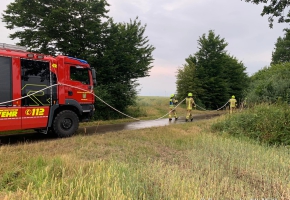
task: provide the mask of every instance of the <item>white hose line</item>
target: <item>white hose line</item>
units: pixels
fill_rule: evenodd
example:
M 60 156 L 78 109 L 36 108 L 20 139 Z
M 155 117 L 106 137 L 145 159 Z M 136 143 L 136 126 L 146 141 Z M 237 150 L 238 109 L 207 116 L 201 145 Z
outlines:
M 92 94 L 102 102 L 114 110 L 125 116 L 135 120 L 140 121 L 140 119 L 135 118 L 128 115 L 118 110 L 107 103 L 99 97 L 93 93 L 91 92 L 88 93 L 91 93 Z M 66 84 L 61 83 L 58 85 L 62 85 L 78 89 L 82 90 L 87 92 L 87 90 L 77 87 Z M 170 113 L 170 111 L 163 116 L 157 119 L 154 120 L 157 120 L 161 119 L 163 118 Z M 178 107 L 185 99 L 184 99 L 175 107 L 174 108 L 174 109 Z
M 203 108 L 196 104 L 195 103 L 196 106 L 205 111 L 207 110 Z
M 39 92 L 43 91 L 47 89 L 58 85 L 59 84 L 56 84 L 52 85 L 37 91 L 23 97 L 8 101 L 4 102 L 0 102 L 0 105 L 10 103 L 16 101 L 21 100 L 25 98 L 29 97 Z
M 154 120 L 157 120 L 161 119 L 168 115 L 171 111 L 170 111 L 163 116 L 157 119 Z M 177 106 L 172 109 L 173 110 L 177 108 L 186 98 L 182 100 Z
M 98 99 L 105 104 L 114 110 L 125 116 L 135 120 L 140 121 L 140 119 L 135 118 L 128 115 L 118 110 L 107 103 L 99 97 L 96 95 L 91 91 L 86 90 L 78 87 L 66 84 L 60 83 L 58 84 L 61 85 L 66 86 L 78 89 L 83 91 L 88 92 L 92 94 Z
M 135 118 L 124 113 L 118 110 L 107 103 L 95 94 L 93 92 L 93 90 L 89 91 L 85 89 L 84 89 L 74 86 L 67 84 L 61 83 L 57 83 L 59 84 L 54 84 L 42 89 L 32 93 L 23 97 L 8 101 L 2 102 L 0 102 L 0 106 L 1 105 L 9 103 L 16 101 L 21 100 L 25 98 L 29 97 L 40 92 L 58 85 L 62 86 L 66 86 L 77 89 L 81 90 L 88 93 L 92 94 L 98 99 L 106 105 L 108 106 L 117 112 L 118 112 L 123 115 L 129 118 L 133 119 L 137 121 L 141 121 L 139 120 L 141 119 Z M 171 111 L 170 111 L 163 116 L 154 120 L 158 120 L 163 118 L 168 115 Z M 185 98 L 176 106 L 172 109 L 175 109 L 187 98 Z M 228 102 L 225 105 L 218 109 L 216 110 L 219 110 L 226 106 Z M 206 111 L 207 110 L 201 107 L 196 104 L 198 107 Z
M 21 100 L 25 98 L 29 97 L 40 92 L 53 87 L 56 86 L 60 85 L 61 86 L 66 86 L 77 89 L 87 92 L 94 95 L 95 97 L 108 106 L 114 110 L 120 113 L 125 116 L 135 120 L 140 121 L 140 119 L 135 118 L 128 115 L 118 110 L 107 103 L 99 97 L 92 92 L 94 91 L 89 91 L 78 87 L 62 83 L 57 83 L 59 84 L 54 84 L 46 87 L 42 89 L 25 96 L 16 99 L 3 102 L 0 102 L 0 106 L 1 105 L 14 102 L 15 101 Z
M 211 111 L 217 111 L 225 107 L 229 102 L 228 102 L 221 107 L 215 110 L 208 110 Z M 205 111 L 207 111 L 207 110 L 203 108 L 196 104 L 196 106 Z
M 225 107 L 229 102 L 228 102 L 221 107 L 222 108 L 217 109 L 217 111 Z

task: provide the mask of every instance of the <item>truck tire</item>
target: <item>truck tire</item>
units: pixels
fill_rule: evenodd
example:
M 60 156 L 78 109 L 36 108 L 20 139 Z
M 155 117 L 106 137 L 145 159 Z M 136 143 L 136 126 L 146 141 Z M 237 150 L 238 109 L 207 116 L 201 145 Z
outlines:
M 54 118 L 53 125 L 53 130 L 55 134 L 59 137 L 63 138 L 64 137 L 69 137 L 73 135 L 77 130 L 79 126 L 79 119 L 76 113 L 70 110 L 64 110 L 57 114 L 58 115 Z

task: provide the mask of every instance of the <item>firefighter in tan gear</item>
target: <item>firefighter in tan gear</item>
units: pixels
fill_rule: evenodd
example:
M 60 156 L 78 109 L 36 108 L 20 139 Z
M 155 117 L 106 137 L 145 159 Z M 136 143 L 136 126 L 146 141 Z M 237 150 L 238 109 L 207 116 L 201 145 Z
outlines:
M 186 99 L 186 107 L 187 111 L 186 118 L 186 122 L 190 119 L 192 122 L 193 118 L 192 114 L 191 112 L 193 107 L 196 107 L 196 105 L 194 101 L 192 93 L 188 93 L 188 97 Z
M 247 107 L 247 98 L 245 98 L 244 101 L 243 100 L 241 107 L 242 105 L 242 109 L 246 109 Z
M 232 97 L 228 102 L 230 103 L 229 108 L 230 106 L 230 113 L 231 115 L 236 108 L 237 104 L 237 100 L 236 100 L 234 95 L 232 95 Z
M 172 114 L 175 118 L 176 121 L 178 119 L 176 109 L 175 111 L 175 107 L 178 102 L 179 101 L 175 98 L 175 94 L 171 94 L 169 104 L 170 111 L 169 112 L 169 119 L 171 122 L 172 118 Z

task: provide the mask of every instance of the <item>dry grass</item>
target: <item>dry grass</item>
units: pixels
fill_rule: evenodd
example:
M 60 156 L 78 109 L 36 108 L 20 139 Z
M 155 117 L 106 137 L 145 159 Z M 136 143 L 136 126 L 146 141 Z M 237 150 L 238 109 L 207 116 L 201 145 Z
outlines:
M 70 138 L 4 146 L 0 146 L 0 199 L 24 200 L 57 199 L 61 200 L 82 199 L 145 199 L 151 200 L 170 199 L 191 199 L 195 200 L 206 199 L 272 199 L 283 200 L 290 199 L 290 150 L 286 147 L 276 147 L 262 146 L 257 143 L 231 137 L 227 135 L 217 135 L 210 132 L 212 123 L 220 119 L 213 119 L 193 123 L 173 124 L 169 126 L 149 128 L 138 130 L 131 130 L 92 135 L 80 134 Z M 138 102 L 146 112 L 156 116 L 147 117 L 155 119 L 168 112 L 167 98 L 158 97 L 154 99 L 150 97 L 145 97 Z M 177 110 L 181 115 L 185 115 L 185 109 L 181 106 Z M 196 114 L 206 114 L 207 112 L 195 111 Z
M 177 124 L 169 126 L 130 131 L 123 131 L 99 135 L 78 135 L 71 138 L 12 146 L 0 146 L 0 159 L 1 163 L 0 172 L 0 198 L 5 199 L 153 199 L 240 199 L 263 198 L 290 199 L 290 181 L 289 177 L 290 165 L 289 150 L 285 147 L 274 148 L 260 145 L 229 137 L 218 136 L 207 131 L 213 120 L 195 123 Z

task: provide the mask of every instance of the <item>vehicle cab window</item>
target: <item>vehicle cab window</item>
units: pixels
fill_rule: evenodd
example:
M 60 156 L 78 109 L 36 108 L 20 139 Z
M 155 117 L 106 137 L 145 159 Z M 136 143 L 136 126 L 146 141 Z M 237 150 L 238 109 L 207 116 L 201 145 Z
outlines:
M 88 69 L 80 66 L 71 66 L 70 69 L 70 79 L 73 81 L 78 81 L 86 85 L 89 85 L 90 84 L 89 73 Z

